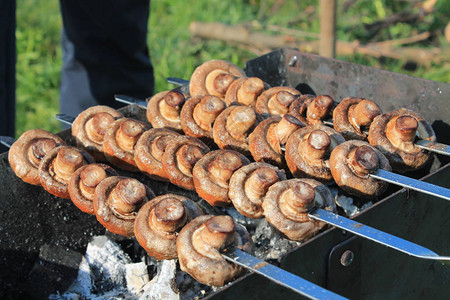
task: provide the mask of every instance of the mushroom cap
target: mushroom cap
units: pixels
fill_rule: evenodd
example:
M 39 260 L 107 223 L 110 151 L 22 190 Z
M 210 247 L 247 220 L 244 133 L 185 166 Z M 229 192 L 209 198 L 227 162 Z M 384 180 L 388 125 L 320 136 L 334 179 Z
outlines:
M 270 85 L 264 82 L 260 78 L 254 77 L 250 77 L 248 78 L 239 78 L 232 82 L 227 91 L 225 97 L 225 102 L 227 106 L 231 105 L 233 103 L 239 103 L 245 105 L 255 106 L 257 97 L 264 91 L 270 88 Z
M 9 150 L 8 155 L 9 164 L 16 175 L 24 181 L 30 184 L 39 186 L 40 184 L 41 186 L 38 167 L 40 162 L 51 149 L 66 144 L 61 138 L 54 134 L 42 129 L 32 129 L 23 133 L 13 144 Z M 34 155 L 34 157 L 29 157 L 30 153 Z
M 55 162 L 60 154 L 68 163 L 84 165 L 95 163 L 95 161 L 89 153 L 81 149 L 69 146 L 59 146 L 49 151 L 41 161 L 39 167 L 39 172 L 40 182 L 44 189 L 55 196 L 66 199 L 70 199 L 70 195 L 68 189 L 68 185 L 71 174 L 67 174 L 66 178 L 58 175 L 56 171 L 57 165 Z
M 391 134 L 390 136 L 396 140 L 391 140 L 388 136 L 394 129 L 388 129 L 388 124 L 391 122 L 395 122 L 400 116 L 408 116 L 414 118 L 417 122 L 417 129 L 416 134 L 419 138 L 433 142 L 436 141 L 436 136 L 433 129 L 429 123 L 416 113 L 408 109 L 402 108 L 401 109 L 380 115 L 375 118 L 370 126 L 368 138 L 370 144 L 374 146 L 384 154 L 388 160 L 394 171 L 403 172 L 421 168 L 427 164 L 431 157 L 431 152 L 421 149 L 413 143 L 415 141 L 402 141 Z
M 303 241 L 315 235 L 327 225 L 325 223 L 308 218 L 308 212 L 316 208 L 320 208 L 335 212 L 336 206 L 331 193 L 327 187 L 316 180 L 303 178 L 301 179 L 293 179 L 277 182 L 270 187 L 264 198 L 263 203 L 264 215 L 267 221 L 276 228 L 288 238 L 295 241 Z M 299 206 L 298 209 L 302 211 L 295 214 L 297 220 L 293 220 L 292 216 L 286 214 L 283 205 L 286 205 L 286 195 L 289 191 L 294 191 L 300 189 L 297 193 L 302 193 L 303 189 L 307 189 L 307 193 L 313 192 L 311 199 L 307 200 L 312 202 L 305 203 L 305 207 Z M 293 203 L 297 205 L 302 203 Z
M 196 68 L 192 74 L 190 80 L 190 85 L 189 83 L 191 97 L 209 95 L 214 95 L 224 99 L 225 92 L 223 95 L 218 94 L 211 90 L 208 90 L 207 85 L 207 81 L 208 75 L 213 72 L 220 72 L 224 74 L 229 74 L 235 77 L 245 77 L 244 71 L 232 63 L 228 61 L 222 60 L 211 60 L 206 62 L 205 62 Z
M 164 153 L 168 143 L 176 136 L 181 136 L 177 132 L 164 128 L 151 128 L 143 133 L 136 143 L 134 150 L 134 161 L 139 169 L 151 178 L 164 181 L 168 181 L 167 176 L 162 163 L 162 156 Z
M 105 157 L 103 153 L 103 138 L 106 131 L 116 119 L 122 118 L 123 114 L 116 110 L 110 107 L 102 105 L 93 106 L 86 109 L 77 116 L 72 125 L 72 134 L 75 138 L 78 147 L 82 147 L 95 158 L 96 161 L 104 161 Z M 94 133 L 90 132 L 94 129 Z
M 75 205 L 82 211 L 89 214 L 94 214 L 93 198 L 94 196 L 95 188 L 101 181 L 107 177 L 114 176 L 118 176 L 118 174 L 113 168 L 105 164 L 98 163 L 92 164 L 85 165 L 76 170 L 72 175 L 68 184 L 68 189 L 70 198 Z M 86 192 L 88 191 L 83 191 L 81 186 L 85 180 L 88 184 L 88 189 L 94 191 L 91 193 Z
M 172 91 L 163 91 L 158 93 L 151 97 L 148 101 L 147 107 L 146 114 L 148 120 L 154 128 L 167 128 L 179 132 L 181 131 L 181 125 L 179 116 L 174 118 L 169 118 L 164 116 L 161 111 L 162 106 L 164 106 L 163 102 L 167 103 L 166 100 L 167 100 L 166 96 L 170 97 L 170 93 L 176 93 L 168 100 L 174 100 L 171 102 L 169 101 L 169 106 L 176 110 L 181 111 L 184 102 L 188 97 L 188 95 Z M 179 103 L 179 105 L 175 105 Z
M 285 86 L 279 86 L 277 87 L 273 87 L 266 90 L 262 93 L 260 95 L 257 99 L 255 108 L 257 112 L 265 117 L 273 115 L 282 115 L 288 113 L 290 104 L 297 99 L 302 94 L 294 88 L 289 87 Z M 291 97 L 283 97 L 284 102 L 278 109 L 274 109 L 270 107 L 270 103 L 273 96 L 281 92 L 286 94 L 283 94 Z
M 307 94 L 301 96 L 296 100 L 289 106 L 289 114 L 293 115 L 303 123 L 311 125 L 318 124 L 322 124 L 322 120 L 329 116 L 336 105 L 334 101 L 330 96 L 326 95 L 320 95 L 316 96 Z
M 178 234 L 182 227 L 193 219 L 203 214 L 203 213 L 197 204 L 190 199 L 179 195 L 171 194 L 166 194 L 154 198 L 141 207 L 136 217 L 134 225 L 134 234 L 139 243 L 147 252 L 151 256 L 158 260 L 171 259 L 177 258 L 176 241 Z M 169 201 L 180 203 L 184 209 L 180 227 L 174 231 L 165 231 L 150 225 L 153 224 L 150 220 L 155 213 L 153 212 L 158 204 L 167 204 L 162 207 L 169 215 L 174 213 L 170 210 L 176 210 L 175 214 L 181 211 L 179 207 L 178 207 Z
M 255 188 L 246 184 L 250 177 L 258 170 L 264 169 L 263 174 L 254 174 L 264 178 L 258 178 L 267 185 L 272 184 L 273 180 L 271 177 L 274 173 L 278 177 L 277 181 L 281 181 L 286 180 L 285 172 L 270 164 L 261 162 L 254 162 L 242 167 L 235 172 L 233 174 L 230 179 L 228 195 L 234 206 L 238 212 L 247 217 L 255 219 L 263 217 L 263 210 L 262 205 L 263 199 L 266 193 L 262 193 L 257 201 L 250 199 L 252 197 L 246 192 L 253 192 Z M 267 172 L 267 169 L 270 169 L 274 172 Z M 267 186 L 263 189 L 269 188 Z
M 306 110 L 309 104 L 313 101 L 316 96 L 315 95 L 307 94 L 301 94 L 294 102 L 293 101 L 289 107 L 289 114 L 295 117 L 300 121 L 305 124 L 308 124 L 306 117 Z
M 241 167 L 250 163 L 250 162 L 245 156 L 238 152 L 231 150 L 216 150 L 208 153 L 197 162 L 193 169 L 193 176 L 195 189 L 199 196 L 213 206 L 229 206 L 231 202 L 228 196 L 228 190 L 229 186 L 228 182 L 232 173 Z M 216 170 L 222 173 L 217 174 L 210 171 L 212 161 L 216 164 L 213 168 L 223 168 L 223 172 Z M 217 178 L 217 175 L 223 176 L 226 178 Z
M 126 118 L 122 118 L 115 121 L 106 132 L 104 136 L 103 149 L 108 162 L 123 170 L 134 172 L 138 172 L 139 170 L 136 165 L 134 158 L 134 146 L 140 136 L 149 128 L 148 124 L 134 119 Z M 128 149 L 124 149 L 122 148 L 120 139 L 122 138 L 119 133 L 123 129 L 125 135 L 127 135 L 133 145 Z
M 388 186 L 387 182 L 374 179 L 365 174 L 358 174 L 352 166 L 354 164 L 351 160 L 350 154 L 358 148 L 363 146 L 371 148 L 377 157 L 375 161 L 380 169 L 391 171 L 391 167 L 387 159 L 379 150 L 365 142 L 356 140 L 351 140 L 338 145 L 331 153 L 329 162 L 330 164 L 330 170 L 337 185 L 350 194 L 364 198 L 375 198 L 381 195 L 385 191 Z
M 192 168 L 199 159 L 208 152 L 210 151 L 209 147 L 205 145 L 201 140 L 188 136 L 179 136 L 174 138 L 168 143 L 162 158 L 163 167 L 170 182 L 187 190 L 195 190 L 192 173 Z M 187 165 L 187 169 L 183 169 L 183 162 Z
M 370 100 L 362 98 L 350 97 L 346 97 L 336 106 L 333 112 L 333 125 L 334 129 L 340 133 L 346 140 L 350 140 L 354 139 L 359 140 L 364 140 L 367 138 L 367 134 L 360 128 L 357 128 L 353 125 L 349 116 L 349 112 L 357 105 L 363 101 L 368 104 L 369 108 L 367 112 L 370 114 L 372 119 L 381 112 L 381 110 L 378 105 L 374 102 Z
M 127 215 L 122 215 L 110 206 L 110 196 L 113 191 L 122 180 L 130 180 L 136 181 L 138 180 L 121 176 L 112 176 L 105 179 L 98 184 L 95 190 L 94 201 L 93 200 L 94 208 L 94 212 L 98 221 L 107 229 L 111 232 L 117 234 L 128 237 L 134 236 L 134 224 L 138 208 L 140 208 L 139 204 L 144 204 L 139 202 L 137 209 L 133 212 Z M 145 191 L 145 202 L 146 202 L 155 197 L 154 192 L 146 185 L 142 184 Z M 124 192 L 132 195 L 137 193 L 130 189 Z
M 220 217 L 226 217 L 232 219 L 227 216 L 222 216 L 204 215 L 196 218 L 187 224 L 180 232 L 176 242 L 178 257 L 181 269 L 189 274 L 195 279 L 201 283 L 211 286 L 223 286 L 244 270 L 237 265 L 227 261 L 219 254 L 219 250 L 210 246 L 210 251 L 211 255 L 205 256 L 195 248 L 193 239 L 210 219 Z M 234 233 L 231 238 L 230 242 L 236 247 L 247 252 L 251 252 L 253 246 L 251 238 L 245 228 L 238 224 L 234 224 Z
M 306 177 L 313 178 L 322 182 L 331 182 L 333 179 L 329 165 L 329 153 L 338 145 L 344 142 L 345 140 L 340 134 L 333 129 L 327 126 L 318 124 L 319 125 L 310 125 L 299 129 L 290 136 L 286 144 L 285 157 L 287 165 L 293 176 L 299 178 Z M 320 130 L 328 135 L 330 143 L 324 157 L 323 158 L 315 159 L 310 155 L 307 143 L 312 132 L 317 130 Z

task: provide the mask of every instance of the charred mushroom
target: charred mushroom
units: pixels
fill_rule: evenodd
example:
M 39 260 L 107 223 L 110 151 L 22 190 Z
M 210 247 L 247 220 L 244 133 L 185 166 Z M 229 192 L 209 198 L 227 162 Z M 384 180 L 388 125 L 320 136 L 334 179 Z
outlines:
M 388 183 L 371 178 L 369 174 L 380 168 L 388 171 L 392 170 L 387 159 L 379 150 L 365 142 L 356 140 L 351 140 L 338 145 L 332 152 L 330 158 L 330 169 L 336 183 L 344 190 L 350 194 L 364 198 L 375 198 L 379 196 L 386 190 Z
M 336 107 L 333 112 L 333 122 L 335 130 L 342 134 L 346 140 L 356 139 L 359 140 L 365 140 L 367 137 L 366 131 L 376 116 L 380 115 L 382 112 L 379 106 L 374 102 L 370 100 L 361 98 L 347 97 L 342 100 Z
M 143 184 L 136 179 L 118 176 L 113 176 L 105 179 L 98 184 L 95 190 L 94 199 L 94 211 L 98 221 L 107 229 L 111 232 L 124 236 L 129 237 L 133 236 L 134 232 L 134 224 L 138 210 L 148 201 L 155 197 L 153 191 L 147 186 Z
M 337 210 L 331 193 L 327 187 L 314 179 L 290 179 L 292 180 L 281 181 L 274 184 L 270 187 L 264 199 L 263 204 L 265 219 L 288 238 L 295 241 L 303 241 L 315 235 L 326 226 L 326 224 L 309 218 L 308 213 L 317 208 L 325 209 L 334 212 Z
M 157 197 L 146 203 L 139 211 L 136 217 L 134 227 L 134 231 L 136 238 L 141 246 L 145 249 L 148 254 L 158 260 L 173 259 L 177 258 L 176 243 L 176 239 L 181 228 L 193 219 L 203 214 L 201 210 L 195 202 L 185 197 L 173 194 L 166 194 Z
M 249 150 L 255 161 L 266 162 L 273 164 L 281 168 L 285 168 L 286 164 L 283 153 L 282 148 L 286 143 L 290 135 L 299 128 L 304 125 L 297 119 L 286 113 L 283 117 L 278 116 L 274 116 L 262 121 L 249 136 L 248 140 L 249 144 Z
M 249 106 L 236 105 L 227 108 L 217 117 L 213 127 L 213 134 L 214 142 L 222 149 L 226 149 L 235 150 L 242 153 L 247 156 L 250 155 L 248 141 L 248 135 L 252 132 L 259 122 L 261 118 L 255 111 L 254 109 Z
M 217 150 L 207 154 L 199 160 L 193 169 L 193 176 L 195 189 L 199 196 L 213 206 L 229 206 L 231 202 L 228 196 L 229 180 L 233 173 L 241 167 L 251 162 L 248 159 L 240 153 L 232 150 Z
M 149 127 L 148 125 L 140 121 L 128 118 L 121 118 L 113 123 L 109 129 L 105 132 L 103 147 L 107 160 L 114 165 L 123 170 L 135 172 L 139 171 L 134 160 L 134 147 L 139 138 Z
M 90 164 L 95 162 L 92 156 L 85 151 L 71 146 L 61 146 L 52 149 L 40 162 L 39 169 L 40 182 L 46 191 L 60 198 L 70 199 L 70 195 L 68 189 L 68 183 L 73 173 L 79 168 L 85 165 Z
M 213 125 L 217 117 L 226 107 L 225 102 L 219 98 L 214 96 L 209 95 L 207 96 L 199 96 L 189 99 L 182 108 L 180 117 L 181 121 L 181 126 L 185 134 L 200 139 L 206 143 L 209 143 L 213 141 Z
M 261 93 L 265 90 L 269 89 L 271 87 L 266 83 L 265 83 L 260 79 L 256 77 L 251 77 L 247 78 L 239 78 L 232 82 L 227 91 L 225 97 L 225 102 L 227 106 L 231 105 L 233 103 L 239 103 L 244 105 L 255 106 L 256 104 L 256 100 Z
M 54 148 L 66 144 L 61 138 L 50 132 L 40 129 L 31 129 L 22 134 L 13 144 L 10 149 L 8 155 L 9 164 L 16 175 L 23 180 L 23 181 L 33 185 L 41 185 L 40 180 L 39 172 L 38 168 L 41 161 L 45 156 L 48 153 Z
M 181 109 L 186 100 L 187 100 L 188 96 L 184 94 L 177 91 L 163 91 L 151 97 L 147 105 L 147 109 L 146 114 L 148 120 L 154 128 L 166 128 L 177 131 L 181 131 L 180 115 Z
M 191 97 L 199 96 L 212 95 L 224 100 L 227 89 L 236 78 L 245 77 L 245 73 L 238 67 L 230 62 L 223 60 L 210 60 L 197 67 L 191 76 L 190 81 L 190 93 Z
M 416 113 L 407 109 L 403 108 L 395 111 L 377 116 L 373 121 L 370 127 L 368 139 L 371 145 L 376 146 L 386 157 L 389 161 L 394 171 L 403 172 L 423 167 L 431 159 L 431 152 L 421 149 L 414 144 L 416 137 L 430 141 L 436 141 L 436 136 L 432 128 L 429 123 Z
M 139 169 L 151 178 L 164 181 L 168 181 L 167 175 L 163 167 L 162 160 L 163 154 L 164 154 L 168 143 L 175 137 L 179 136 L 181 135 L 169 129 L 161 128 L 153 128 L 144 132 L 138 140 L 134 149 L 134 159 L 136 164 Z
M 119 112 L 111 107 L 99 105 L 100 106 L 94 106 L 87 109 L 80 113 L 74 121 L 72 127 L 72 134 L 75 138 L 78 147 L 81 147 L 93 156 L 96 161 L 105 161 L 105 157 L 103 151 L 103 142 L 106 131 L 112 124 L 116 120 L 123 117 L 122 113 Z
M 322 182 L 329 182 L 333 180 L 329 164 L 329 160 L 330 154 L 335 147 L 345 141 L 341 135 L 331 128 L 324 125 L 310 125 L 296 131 L 290 136 L 286 145 L 285 159 L 290 170 L 294 177 L 302 178 L 303 177 L 308 177 L 316 179 Z
M 194 166 L 210 149 L 202 142 L 194 137 L 184 136 L 179 136 L 172 139 L 168 144 L 162 158 L 163 167 L 170 182 L 187 190 L 195 190 L 193 179 L 192 172 Z
M 312 96 L 314 95 L 302 95 L 290 105 L 289 110 L 289 114 L 293 115 L 302 122 L 306 124 L 312 125 L 317 124 L 322 124 L 323 120 L 331 117 L 331 113 L 335 105 L 334 100 L 330 96 L 326 95 Z
M 268 163 L 255 162 L 242 167 L 231 175 L 228 195 L 234 206 L 238 212 L 247 217 L 255 219 L 263 217 L 263 210 L 262 206 L 263 200 L 270 186 L 279 181 L 286 180 L 285 172 Z
M 270 88 L 262 93 L 260 95 L 257 99 L 255 108 L 258 113 L 266 117 L 272 115 L 283 115 L 289 112 L 289 107 L 301 94 L 299 91 L 293 88 L 284 86 Z
M 118 176 L 118 173 L 111 167 L 105 164 L 88 164 L 77 169 L 72 175 L 68 184 L 68 189 L 70 198 L 75 205 L 82 211 L 89 214 L 94 214 L 93 197 L 94 199 L 95 189 L 99 183 L 108 177 L 113 176 Z
M 181 270 L 185 271 L 195 279 L 201 283 L 212 286 L 223 286 L 235 277 L 242 272 L 242 268 L 225 260 L 220 253 L 220 250 L 228 246 L 233 246 L 247 252 L 251 252 L 252 246 L 251 237 L 243 227 L 234 223 L 231 217 L 227 216 L 218 216 L 207 215 L 198 217 L 186 225 L 181 231 L 177 239 L 177 251 Z

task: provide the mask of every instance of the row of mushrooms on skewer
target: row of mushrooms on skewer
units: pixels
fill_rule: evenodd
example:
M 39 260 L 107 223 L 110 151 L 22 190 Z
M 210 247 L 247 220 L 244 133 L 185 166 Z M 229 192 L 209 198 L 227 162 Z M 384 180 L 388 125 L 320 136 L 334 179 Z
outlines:
M 59 137 L 40 130 L 25 133 L 10 149 L 9 157 L 11 166 L 17 175 L 28 183 L 40 185 L 56 196 L 69 199 L 84 212 L 96 215 L 97 219 L 112 232 L 126 236 L 135 236 L 143 248 L 156 259 L 170 259 L 178 257 L 181 268 L 204 284 L 219 286 L 234 278 L 241 268 L 224 261 L 219 250 L 232 244 L 247 250 L 252 248 L 250 235 L 228 216 L 205 216 L 195 202 L 181 195 L 169 194 L 156 197 L 150 188 L 135 179 L 121 176 L 109 165 L 95 162 L 107 162 L 120 169 L 133 172 L 141 171 L 154 179 L 168 181 L 185 189 L 192 190 L 213 206 L 233 206 L 242 214 L 250 218 L 263 217 L 289 239 L 301 241 L 314 235 L 326 225 L 308 218 L 307 213 L 317 207 L 335 211 L 336 207 L 329 190 L 324 184 L 334 181 L 347 192 L 362 197 L 376 198 L 386 189 L 387 184 L 368 177 L 369 173 L 379 168 L 390 170 L 391 165 L 400 171 L 421 167 L 429 160 L 429 154 L 415 147 L 413 143 L 417 132 L 424 138 L 432 140 L 436 139 L 430 125 L 417 114 L 405 109 L 383 115 L 378 105 L 367 99 L 347 98 L 337 104 L 328 96 L 302 95 L 294 89 L 285 87 L 271 87 L 257 78 L 246 78 L 241 70 L 228 62 L 212 60 L 195 70 L 190 83 L 190 95 L 169 91 L 157 94 L 148 101 L 147 117 L 153 128 L 144 122 L 124 117 L 120 112 L 104 106 L 88 108 L 75 119 L 71 130 L 79 148 L 66 146 Z M 334 130 L 322 123 L 333 114 Z M 288 180 L 286 174 L 287 169 L 295 177 L 309 177 Z M 257 162 L 249 162 L 250 156 Z M 370 144 L 362 141 L 367 138 Z

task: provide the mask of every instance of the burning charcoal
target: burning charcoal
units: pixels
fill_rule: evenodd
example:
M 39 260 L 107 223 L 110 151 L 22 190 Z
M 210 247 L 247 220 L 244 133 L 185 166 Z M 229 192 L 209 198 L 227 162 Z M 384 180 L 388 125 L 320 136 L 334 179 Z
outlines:
M 176 267 L 176 260 L 165 260 L 158 264 L 158 272 L 156 276 L 149 282 L 143 287 L 145 293 L 139 298 L 142 299 L 157 300 L 161 299 L 165 299 L 169 300 L 174 299 L 178 300 L 179 296 L 173 287 L 175 281 Z
M 178 269 L 176 275 L 176 284 L 179 290 L 180 295 L 180 300 L 186 300 L 197 299 L 202 298 L 213 292 L 217 290 L 217 288 L 204 285 L 193 279 L 190 275 L 185 272 Z
M 253 230 L 257 227 L 261 220 L 257 219 L 252 219 L 245 216 L 239 213 L 236 209 L 237 208 L 231 207 L 233 208 L 224 208 L 223 210 L 235 220 L 238 224 L 242 225 L 247 228 L 248 232 Z

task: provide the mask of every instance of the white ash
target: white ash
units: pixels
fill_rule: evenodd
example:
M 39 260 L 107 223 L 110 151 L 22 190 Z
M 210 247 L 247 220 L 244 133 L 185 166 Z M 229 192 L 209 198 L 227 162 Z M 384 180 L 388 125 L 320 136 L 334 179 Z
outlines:
M 253 232 L 261 221 L 261 219 L 252 219 L 245 216 L 241 214 L 233 207 L 229 208 L 227 208 L 223 209 L 225 213 L 232 217 L 237 223 L 244 226 L 251 233 Z
M 149 276 L 146 264 L 143 262 L 138 262 L 140 263 L 128 264 L 126 266 L 126 277 L 127 287 L 130 292 L 136 295 L 140 294 L 143 290 L 144 286 L 150 281 Z
M 369 207 L 374 204 L 371 202 L 366 202 L 361 205 L 359 202 L 355 202 L 353 198 L 343 194 L 341 194 L 341 192 L 338 188 L 330 186 L 328 186 L 331 192 L 337 206 L 341 208 L 344 212 L 347 217 L 351 217 L 357 214 L 363 210 Z
M 160 299 L 172 300 L 176 300 L 180 299 L 179 294 L 174 290 L 176 271 L 176 260 L 163 260 L 158 265 L 158 271 L 155 277 L 143 287 L 144 292 L 140 298 L 141 299 L 159 300 Z

